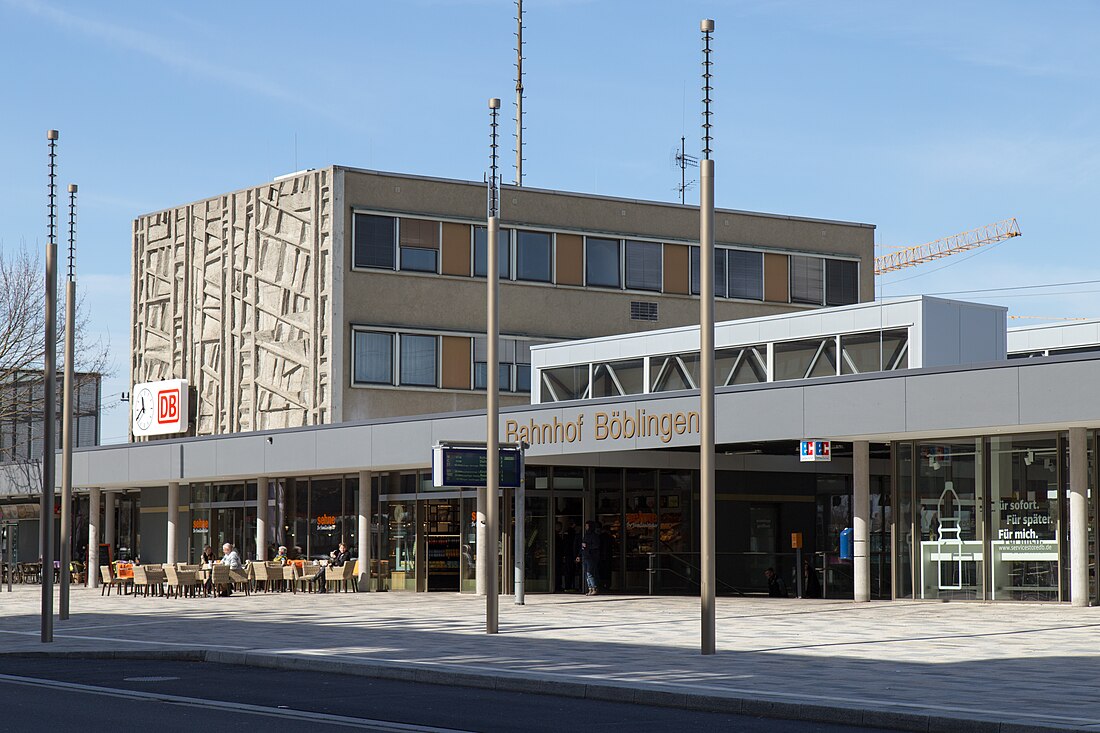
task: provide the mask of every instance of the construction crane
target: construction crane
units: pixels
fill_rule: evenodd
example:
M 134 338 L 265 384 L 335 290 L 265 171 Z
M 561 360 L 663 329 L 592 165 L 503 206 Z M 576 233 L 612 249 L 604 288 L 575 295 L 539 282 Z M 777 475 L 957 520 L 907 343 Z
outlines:
M 1022 234 L 1015 218 L 1010 218 L 996 223 L 943 238 L 924 244 L 906 247 L 891 253 L 875 257 L 874 272 L 879 275 L 918 265 L 965 251 L 1006 240 Z

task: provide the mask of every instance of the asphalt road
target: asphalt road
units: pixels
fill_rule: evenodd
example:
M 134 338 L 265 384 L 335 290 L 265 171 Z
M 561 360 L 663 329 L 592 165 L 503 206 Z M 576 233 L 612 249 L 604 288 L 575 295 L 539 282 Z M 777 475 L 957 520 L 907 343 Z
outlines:
M 265 733 L 313 730 L 436 731 L 522 731 L 529 733 L 587 730 L 644 732 L 669 730 L 807 733 L 838 733 L 851 727 L 769 719 L 480 689 L 191 662 L 0 658 L 0 731 L 49 730 L 53 732 L 153 728 L 159 733 L 205 730 L 253 730 L 261 726 Z

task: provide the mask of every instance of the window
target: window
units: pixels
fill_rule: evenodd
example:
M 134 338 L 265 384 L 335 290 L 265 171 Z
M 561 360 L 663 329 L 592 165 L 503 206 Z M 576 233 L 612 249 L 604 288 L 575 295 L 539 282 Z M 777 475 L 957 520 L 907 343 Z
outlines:
M 401 334 L 400 340 L 401 347 L 400 362 L 400 381 L 402 385 L 423 386 L 437 386 L 437 340 L 435 336 Z
M 854 261 L 834 259 L 825 259 L 825 303 L 829 306 L 835 306 L 853 304 L 858 302 L 858 263 Z
M 836 337 L 831 336 L 826 338 L 782 343 L 776 343 L 773 348 L 774 358 L 774 381 L 794 379 L 802 379 L 814 377 L 835 376 L 837 372 Z
M 356 213 L 353 222 L 353 263 L 354 267 L 394 269 L 395 264 L 395 218 Z
M 548 282 L 552 281 L 551 254 L 551 234 L 543 232 L 517 231 L 516 279 L 529 281 Z
M 405 270 L 437 272 L 440 232 L 440 224 L 436 221 L 402 218 L 400 222 L 399 238 L 400 252 L 400 269 Z
M 758 300 L 763 300 L 763 255 L 759 252 L 736 250 L 726 250 L 727 259 L 728 297 Z
M 593 379 L 591 397 L 599 397 L 636 394 L 644 393 L 644 363 L 642 359 L 633 359 L 620 361 L 595 364 L 593 368 Z
M 795 303 L 804 303 L 818 305 L 823 304 L 823 258 L 791 255 L 790 259 L 791 301 Z
M 586 241 L 586 282 L 587 286 L 621 288 L 620 267 L 620 241 L 616 240 L 588 237 Z
M 487 277 L 486 261 L 487 255 L 487 227 L 474 227 L 474 275 L 480 277 Z M 511 229 L 500 229 L 498 233 L 498 278 L 505 279 L 510 279 L 510 253 Z
M 660 243 L 629 241 L 625 242 L 625 284 L 627 289 L 634 289 L 660 291 L 662 287 L 662 247 Z
M 511 364 L 502 362 L 498 364 L 498 387 L 499 391 L 512 391 L 511 384 Z M 487 389 L 487 380 L 488 366 L 486 361 L 480 361 L 474 363 L 474 385 L 475 389 Z
M 714 269 L 715 291 L 715 297 L 726 297 L 727 292 L 726 271 L 726 250 L 722 248 L 715 248 L 715 265 Z M 695 295 L 700 294 L 700 247 L 691 247 L 690 260 L 690 281 L 691 293 Z
M 520 392 L 530 392 L 531 388 L 531 365 L 528 363 L 520 363 L 516 365 L 516 384 L 515 391 Z
M 392 384 L 393 366 L 393 334 L 380 332 L 356 331 L 354 335 L 354 379 L 355 383 Z

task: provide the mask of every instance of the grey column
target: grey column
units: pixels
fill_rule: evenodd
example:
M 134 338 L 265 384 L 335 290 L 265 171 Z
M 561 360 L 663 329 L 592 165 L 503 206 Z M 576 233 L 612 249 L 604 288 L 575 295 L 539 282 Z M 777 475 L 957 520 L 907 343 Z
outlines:
M 371 508 L 373 504 L 373 496 L 372 475 L 370 471 L 359 471 L 358 531 L 358 551 L 359 573 L 358 583 L 360 591 L 370 591 L 371 569 L 372 560 L 371 553 Z
M 115 558 L 117 559 L 116 513 L 117 505 L 117 492 L 113 491 L 105 491 L 105 498 L 104 542 L 110 545 Z
M 1070 489 L 1069 502 L 1070 586 L 1070 599 L 1073 606 L 1089 606 L 1088 541 L 1088 472 L 1086 432 L 1085 428 L 1069 428 L 1069 457 Z
M 167 545 L 166 560 L 168 564 L 174 566 L 177 561 L 179 504 L 179 492 L 180 486 L 178 482 L 170 482 L 168 486 L 167 509 Z
M 258 477 L 257 482 L 257 511 L 255 545 L 256 543 L 256 560 L 262 562 L 267 560 L 267 528 L 269 509 L 269 499 L 268 495 L 269 485 L 269 477 Z
M 88 540 L 88 561 L 87 568 L 88 586 L 95 589 L 100 585 L 99 562 L 99 537 L 101 502 L 101 489 L 94 488 L 89 491 L 89 517 Z
M 483 487 L 476 490 L 476 547 L 475 578 L 476 594 L 483 597 L 486 593 L 487 563 L 488 554 L 485 550 L 488 544 L 488 537 L 486 519 L 486 491 Z
M 853 552 L 854 599 L 857 602 L 868 602 L 870 598 L 870 565 L 869 561 L 870 489 L 869 445 L 868 441 L 855 441 L 853 445 L 852 469 L 853 473 Z M 796 571 L 801 573 L 801 567 Z

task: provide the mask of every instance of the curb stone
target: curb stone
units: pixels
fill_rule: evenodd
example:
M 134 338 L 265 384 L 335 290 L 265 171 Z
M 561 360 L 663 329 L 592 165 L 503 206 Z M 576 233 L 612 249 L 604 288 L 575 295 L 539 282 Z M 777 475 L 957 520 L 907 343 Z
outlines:
M 262 652 L 198 649 L 179 650 L 41 651 L 0 652 L 0 658 L 28 658 L 187 661 L 286 670 L 337 673 L 353 676 L 575 698 L 781 719 L 863 726 L 924 733 L 1050 733 L 1092 729 L 1051 724 L 1023 724 L 1014 722 L 882 709 L 866 709 L 792 701 L 672 691 L 604 682 L 588 682 L 543 678 L 533 673 L 519 674 L 505 677 L 462 670 L 452 670 L 391 662 L 369 661 L 358 662 Z

